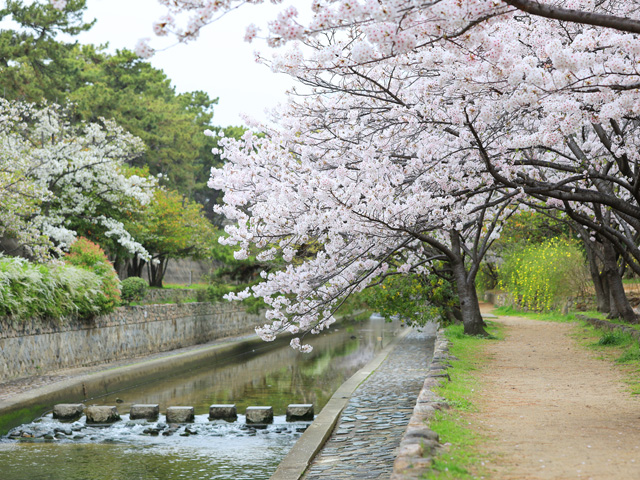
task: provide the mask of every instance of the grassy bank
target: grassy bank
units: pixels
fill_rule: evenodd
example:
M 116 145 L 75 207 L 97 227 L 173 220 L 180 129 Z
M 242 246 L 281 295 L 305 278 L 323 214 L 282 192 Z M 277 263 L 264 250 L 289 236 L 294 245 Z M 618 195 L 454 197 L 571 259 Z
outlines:
M 463 480 L 479 478 L 487 474 L 483 464 L 489 460 L 479 452 L 479 446 L 488 440 L 472 422 L 469 414 L 477 411 L 477 393 L 481 387 L 476 377 L 478 372 L 488 360 L 483 353 L 487 344 L 503 338 L 503 333 L 500 323 L 490 323 L 489 328 L 492 338 L 465 337 L 462 332 L 462 326 L 451 326 L 446 328 L 446 334 L 451 343 L 450 353 L 458 359 L 451 362 L 453 368 L 448 370 L 452 381 L 444 384 L 436 392 L 447 401 L 452 408 L 436 413 L 429 427 L 439 434 L 441 443 L 448 449 L 434 459 L 433 470 L 423 478 L 434 480 Z M 601 359 L 610 363 L 623 373 L 630 394 L 640 394 L 640 345 L 629 333 L 603 331 L 577 318 L 575 314 L 564 315 L 559 312 L 539 313 L 518 311 L 510 307 L 501 307 L 491 312 L 498 315 L 522 317 L 551 322 L 574 322 L 573 337 L 581 348 L 588 349 Z M 596 312 L 582 312 L 578 314 L 602 319 L 603 315 Z
M 446 445 L 447 451 L 433 459 L 433 470 L 424 478 L 431 479 L 452 479 L 461 480 L 475 478 L 483 472 L 483 458 L 479 455 L 477 446 L 485 439 L 475 430 L 473 425 L 466 419 L 465 414 L 476 411 L 475 399 L 479 386 L 475 373 L 485 364 L 486 358 L 483 354 L 484 346 L 503 337 L 499 324 L 489 323 L 490 338 L 464 336 L 462 325 L 453 325 L 446 328 L 446 334 L 451 343 L 450 353 L 458 359 L 451 362 L 453 368 L 449 369 L 451 380 L 438 389 L 437 393 L 447 401 L 451 408 L 437 412 L 429 427 L 439 434 L 441 443 Z
M 538 320 L 560 322 L 571 322 L 578 321 L 576 315 L 581 315 L 601 319 L 606 319 L 605 315 L 599 312 L 595 311 L 578 312 L 574 313 L 564 314 L 558 311 L 553 311 L 542 313 L 518 310 L 509 306 L 495 308 L 492 312 L 493 314 L 503 316 L 515 316 L 534 319 Z

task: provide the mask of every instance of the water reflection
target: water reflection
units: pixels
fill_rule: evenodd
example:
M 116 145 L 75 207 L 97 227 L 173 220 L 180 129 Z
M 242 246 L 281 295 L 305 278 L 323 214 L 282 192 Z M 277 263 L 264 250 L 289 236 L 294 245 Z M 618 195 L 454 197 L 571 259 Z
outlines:
M 186 478 L 226 480 L 235 479 L 267 479 L 301 433 L 294 425 L 283 426 L 284 417 L 276 417 L 276 424 L 265 430 L 245 430 L 241 418 L 237 424 L 216 426 L 207 421 L 205 416 L 198 417 L 196 424 L 201 430 L 198 435 L 180 436 L 179 432 L 169 437 L 144 437 L 136 430 L 142 428 L 139 424 L 132 425 L 125 417 L 118 425 L 76 441 L 64 440 L 21 442 L 4 440 L 0 445 L 0 479 L 5 480 L 116 480 L 124 479 L 157 480 Z M 370 360 L 399 330 L 398 324 L 390 324 L 378 319 L 364 323 L 351 326 L 342 325 L 330 332 L 308 339 L 314 347 L 312 354 L 300 354 L 287 347 L 258 347 L 232 358 L 212 361 L 196 369 L 95 400 L 90 403 L 115 405 L 117 400 L 120 413 L 127 413 L 132 403 L 159 403 L 163 412 L 170 405 L 194 405 L 197 414 L 205 414 L 212 403 L 236 403 L 241 414 L 248 405 L 272 405 L 276 415 L 284 415 L 288 403 L 313 403 L 318 413 L 339 385 Z
M 219 480 L 268 478 L 275 469 L 279 461 L 291 447 L 291 437 L 281 437 L 281 440 L 257 436 L 242 439 L 241 448 L 233 442 L 228 442 L 223 437 L 210 439 L 205 446 L 186 445 L 182 443 L 143 447 L 126 447 L 119 445 L 97 444 L 63 444 L 0 445 L 0 456 L 3 462 L 0 472 L 2 480 L 157 480 L 186 478 L 193 479 L 214 479 Z
M 194 406 L 196 414 L 207 413 L 209 405 L 216 403 L 236 403 L 240 413 L 249 405 L 272 405 L 276 415 L 285 413 L 288 403 L 313 403 L 319 412 L 337 387 L 371 359 L 393 336 L 399 328 L 397 324 L 390 324 L 380 320 L 372 320 L 364 324 L 349 326 L 342 325 L 330 332 L 309 339 L 314 348 L 310 354 L 302 354 L 284 346 L 264 352 L 251 350 L 224 363 L 219 360 L 191 371 L 103 397 L 97 403 L 115 405 L 117 400 L 124 402 L 118 407 L 121 412 L 128 411 L 132 403 L 158 403 L 162 411 L 172 405 L 185 405 Z

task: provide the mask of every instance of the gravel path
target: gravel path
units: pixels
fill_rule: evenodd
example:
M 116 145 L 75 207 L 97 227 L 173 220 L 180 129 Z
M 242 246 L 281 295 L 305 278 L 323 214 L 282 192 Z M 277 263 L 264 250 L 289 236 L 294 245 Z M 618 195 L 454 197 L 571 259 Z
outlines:
M 400 341 L 378 369 L 356 389 L 343 413 L 330 439 L 316 457 L 304 476 L 305 480 L 332 479 L 330 480 L 388 479 L 391 474 L 396 450 L 412 413 L 416 400 L 428 371 L 428 365 L 432 357 L 435 333 L 432 327 L 421 332 L 415 330 Z
M 479 412 L 469 417 L 491 439 L 480 447 L 495 461 L 489 466 L 492 480 L 568 479 L 637 480 L 640 476 L 640 401 L 625 390 L 622 375 L 609 363 L 596 358 L 597 354 L 580 347 L 570 335 L 575 327 L 569 324 L 552 323 L 512 317 L 504 317 L 496 320 L 506 326 L 506 341 L 492 343 L 485 352 L 491 360 L 479 376 L 483 385 Z

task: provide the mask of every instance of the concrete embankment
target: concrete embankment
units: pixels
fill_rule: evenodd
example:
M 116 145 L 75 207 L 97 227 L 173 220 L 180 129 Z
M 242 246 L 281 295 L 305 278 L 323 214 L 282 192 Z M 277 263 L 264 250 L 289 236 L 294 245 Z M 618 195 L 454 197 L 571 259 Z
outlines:
M 0 379 L 6 381 L 16 378 L 43 374 L 57 370 L 95 365 L 167 351 L 207 342 L 217 339 L 251 333 L 256 325 L 264 323 L 264 316 L 246 313 L 240 305 L 228 303 L 186 303 L 121 307 L 111 314 L 97 317 L 89 321 L 75 319 L 15 321 L 0 317 Z
M 221 362 L 252 349 L 268 349 L 280 347 L 288 343 L 289 339 L 284 337 L 267 345 L 253 334 L 244 336 L 215 341 L 205 345 L 182 349 L 157 355 L 153 359 L 145 358 L 115 367 L 106 364 L 101 370 L 86 374 L 74 375 L 65 380 L 17 394 L 0 401 L 0 435 L 5 434 L 9 429 L 22 423 L 29 422 L 48 411 L 57 403 L 69 403 L 82 402 L 141 384 L 189 370 L 206 362 Z

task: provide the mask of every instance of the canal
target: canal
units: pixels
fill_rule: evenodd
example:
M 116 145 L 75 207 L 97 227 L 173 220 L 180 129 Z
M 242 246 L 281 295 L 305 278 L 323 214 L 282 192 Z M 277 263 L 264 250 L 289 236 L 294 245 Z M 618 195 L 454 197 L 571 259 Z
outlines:
M 176 374 L 87 402 L 92 404 L 117 405 L 123 420 L 107 428 L 86 426 L 83 420 L 63 424 L 46 415 L 32 423 L 13 430 L 14 436 L 20 432 L 31 437 L 14 439 L 7 436 L 0 440 L 0 480 L 149 480 L 182 479 L 253 480 L 268 479 L 284 456 L 310 423 L 306 422 L 286 423 L 284 414 L 289 403 L 313 403 L 317 414 L 339 386 L 364 365 L 400 331 L 399 324 L 373 318 L 364 322 L 339 325 L 327 332 L 309 339 L 314 348 L 310 354 L 300 354 L 289 347 L 255 343 L 224 359 L 218 358 L 189 371 Z M 127 414 L 131 404 L 157 404 L 163 413 L 168 406 L 194 406 L 196 415 L 195 424 L 171 432 L 163 422 L 163 414 L 158 422 L 130 421 Z M 246 406 L 265 405 L 274 407 L 275 421 L 265 429 L 245 426 L 243 414 Z M 237 422 L 209 421 L 207 417 L 209 405 L 235 403 L 240 414 Z

